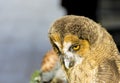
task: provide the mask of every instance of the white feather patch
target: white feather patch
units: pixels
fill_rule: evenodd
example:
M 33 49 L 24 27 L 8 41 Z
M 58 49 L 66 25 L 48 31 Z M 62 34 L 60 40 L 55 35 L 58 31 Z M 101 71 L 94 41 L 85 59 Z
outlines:
M 64 42 L 63 47 L 63 51 L 65 55 L 64 54 L 64 59 L 65 67 L 68 69 L 71 62 L 71 59 L 75 61 L 75 65 L 80 64 L 82 63 L 83 59 L 84 58 L 82 58 L 78 55 L 74 54 L 74 53 L 69 51 L 69 49 L 72 44 L 71 42 Z

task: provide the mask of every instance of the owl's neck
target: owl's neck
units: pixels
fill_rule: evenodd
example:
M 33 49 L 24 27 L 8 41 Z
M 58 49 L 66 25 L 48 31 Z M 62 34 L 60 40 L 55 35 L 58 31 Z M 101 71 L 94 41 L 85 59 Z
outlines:
M 90 64 L 83 63 L 82 65 L 78 65 L 68 70 L 67 74 L 68 82 L 71 83 L 94 83 L 95 79 L 94 81 L 95 78 L 95 75 L 97 71 L 97 69 L 96 68 L 92 69 L 92 66 L 91 68 Z

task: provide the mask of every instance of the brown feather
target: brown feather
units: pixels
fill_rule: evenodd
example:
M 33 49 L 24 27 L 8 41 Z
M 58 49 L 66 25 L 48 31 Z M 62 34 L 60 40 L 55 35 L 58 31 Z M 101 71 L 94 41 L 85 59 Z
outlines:
M 107 31 L 106 29 L 99 24 L 88 18 L 83 16 L 67 15 L 68 16 L 63 16 L 63 17 L 56 20 L 52 25 L 49 31 L 49 37 L 52 42 L 50 43 L 52 44 L 56 42 L 57 42 L 61 45 L 56 47 L 60 48 L 61 49 L 57 49 L 61 52 L 60 56 L 61 60 L 61 65 L 62 65 L 64 70 L 66 73 L 66 78 L 67 78 L 69 83 L 120 83 L 120 56 L 118 50 L 114 41 L 112 37 Z M 71 41 L 79 41 L 80 45 L 84 45 L 76 52 L 70 52 L 74 55 L 80 55 L 79 56 L 81 59 L 82 56 L 83 60 L 80 64 L 76 64 L 73 66 L 67 69 L 65 68 L 64 57 L 62 54 L 64 54 L 62 50 L 63 50 L 64 46 L 64 42 L 68 42 L 67 41 L 72 43 L 72 44 L 76 43 Z M 57 33 L 59 36 L 59 41 L 54 37 L 56 36 L 53 35 Z M 68 36 L 69 36 L 72 35 L 69 39 L 64 39 Z M 55 39 L 56 39 L 56 41 L 54 41 Z M 75 59 L 78 60 L 80 60 L 79 59 Z M 54 44 L 53 47 L 54 49 Z M 60 43 L 58 42 L 60 41 Z M 75 57 L 77 56 L 73 56 Z

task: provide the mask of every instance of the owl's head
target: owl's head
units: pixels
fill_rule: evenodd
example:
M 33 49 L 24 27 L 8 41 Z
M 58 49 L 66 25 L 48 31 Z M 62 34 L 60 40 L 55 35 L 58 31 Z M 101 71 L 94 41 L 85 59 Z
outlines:
M 104 29 L 98 24 L 92 20 L 86 17 L 82 16 L 66 15 L 68 16 L 63 16 L 63 17 L 55 21 L 51 27 L 49 31 L 49 37 L 52 45 L 56 53 L 60 56 L 61 62 L 62 63 L 63 63 L 65 68 L 68 69 L 76 65 L 81 64 L 84 59 L 89 56 L 92 49 L 99 43 L 103 41 L 103 31 Z

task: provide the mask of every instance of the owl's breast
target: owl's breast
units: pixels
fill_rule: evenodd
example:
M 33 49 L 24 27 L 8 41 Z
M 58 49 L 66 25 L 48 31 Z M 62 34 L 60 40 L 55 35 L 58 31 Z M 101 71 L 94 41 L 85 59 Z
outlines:
M 68 79 L 69 83 L 95 83 L 96 79 L 95 81 L 96 78 L 97 70 L 97 68 L 91 69 L 93 68 L 83 68 L 85 69 L 81 68 L 83 67 L 77 66 L 76 67 L 69 69 L 67 73 L 68 77 Z

